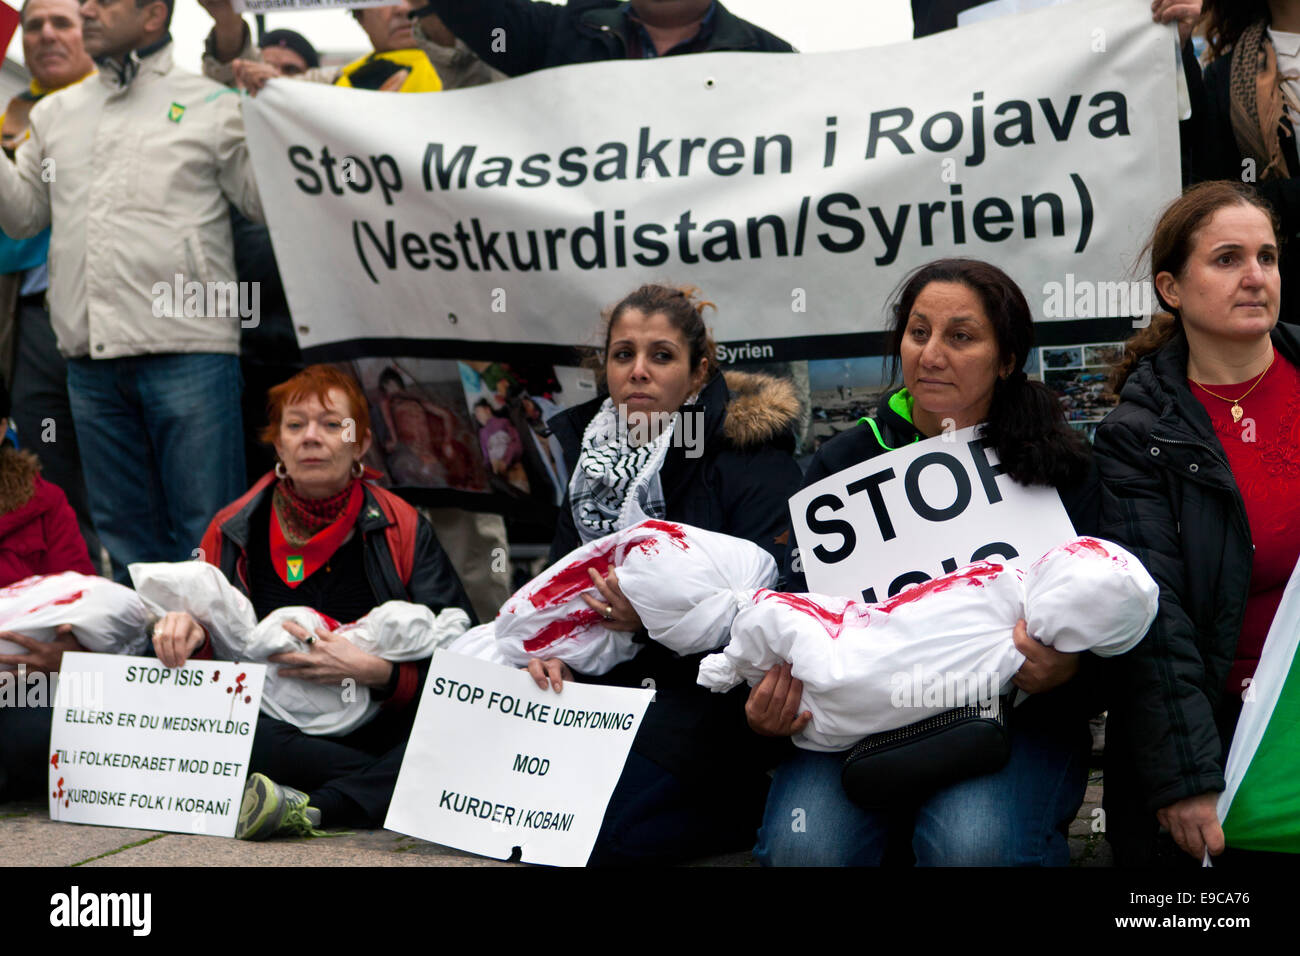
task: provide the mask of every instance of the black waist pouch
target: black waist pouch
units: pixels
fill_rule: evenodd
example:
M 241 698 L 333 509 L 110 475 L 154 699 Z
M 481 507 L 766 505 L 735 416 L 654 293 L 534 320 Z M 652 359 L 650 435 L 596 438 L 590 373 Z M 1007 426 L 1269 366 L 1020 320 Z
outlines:
M 1007 763 L 1010 753 L 1010 739 L 1006 717 L 1006 700 L 996 698 L 989 702 L 950 710 L 904 727 L 871 735 L 856 744 L 844 759 L 841 782 L 850 799 L 866 809 L 886 809 L 919 802 L 934 792 L 961 780 L 997 771 Z

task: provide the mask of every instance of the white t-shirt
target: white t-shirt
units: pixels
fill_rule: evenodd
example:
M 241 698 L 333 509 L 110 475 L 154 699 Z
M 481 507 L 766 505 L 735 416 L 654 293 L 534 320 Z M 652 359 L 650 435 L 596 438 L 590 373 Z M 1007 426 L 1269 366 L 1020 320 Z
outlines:
M 1284 80 L 1285 91 L 1289 94 L 1287 98 L 1294 102 L 1300 103 L 1300 34 L 1277 31 L 1270 27 L 1268 34 L 1276 52 L 1279 75 L 1290 78 Z M 1286 109 L 1289 119 L 1294 129 L 1300 127 L 1300 117 L 1288 102 Z

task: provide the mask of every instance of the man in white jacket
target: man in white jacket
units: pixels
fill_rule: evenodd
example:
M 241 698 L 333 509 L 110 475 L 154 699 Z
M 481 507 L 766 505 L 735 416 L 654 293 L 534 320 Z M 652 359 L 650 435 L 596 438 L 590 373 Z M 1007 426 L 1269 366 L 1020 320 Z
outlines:
M 257 322 L 257 290 L 236 287 L 228 201 L 259 223 L 264 218 L 244 137 L 240 95 L 205 78 L 177 70 L 172 61 L 169 0 L 85 0 L 81 5 L 84 46 L 100 68 L 96 77 L 44 98 L 31 112 L 30 138 L 18 149 L 15 164 L 0 163 L 0 228 L 17 239 L 51 226 L 49 306 L 60 352 L 67 356 L 69 394 L 95 525 L 122 581 L 128 562 L 188 559 L 215 511 L 245 490 L 238 354 L 241 322 Z

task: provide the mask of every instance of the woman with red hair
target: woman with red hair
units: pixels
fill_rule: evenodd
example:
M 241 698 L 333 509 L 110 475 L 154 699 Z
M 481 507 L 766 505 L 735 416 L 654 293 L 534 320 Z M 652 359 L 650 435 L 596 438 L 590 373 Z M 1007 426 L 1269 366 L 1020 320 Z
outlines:
M 461 607 L 474 619 L 471 604 L 429 524 L 406 501 L 368 481 L 361 461 L 371 444 L 368 404 L 354 378 L 331 366 L 313 365 L 268 392 L 268 424 L 261 437 L 277 450 L 276 468 L 214 517 L 202 541 L 202 555 L 250 598 L 259 619 L 284 606 L 307 606 L 337 621 L 352 622 L 389 599 L 425 604 L 436 613 L 447 606 Z M 341 738 L 308 735 L 282 720 L 260 715 L 236 837 L 259 840 L 280 832 L 309 833 L 321 825 L 374 828 L 383 825 L 428 662 L 394 664 L 361 650 L 344 638 L 323 629 L 312 635 L 291 621 L 284 627 L 304 644 L 301 653 L 272 655 L 282 675 L 335 686 L 351 679 L 385 704 L 377 718 Z M 201 625 L 185 612 L 167 613 L 154 630 L 154 648 L 164 666 L 181 666 L 188 658 L 211 656 L 211 644 Z

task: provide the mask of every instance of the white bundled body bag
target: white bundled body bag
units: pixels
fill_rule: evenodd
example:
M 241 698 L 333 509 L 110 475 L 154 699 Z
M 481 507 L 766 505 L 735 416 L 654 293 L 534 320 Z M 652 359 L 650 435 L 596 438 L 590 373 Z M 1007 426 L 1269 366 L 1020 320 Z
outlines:
M 1112 543 L 1081 537 L 1050 550 L 1024 572 L 983 561 L 910 588 L 881 603 L 867 604 L 831 596 L 760 591 L 734 619 L 727 648 L 702 660 L 698 683 L 719 693 L 745 682 L 755 686 L 768 670 L 787 660 L 804 687 L 800 710 L 812 712 L 812 721 L 793 741 L 801 748 L 818 751 L 843 751 L 867 735 L 902 727 L 955 708 L 972 705 L 1002 693 L 1025 659 L 1012 640 L 1017 620 L 1025 618 L 1029 635 L 1066 653 L 1089 650 L 1104 656 L 1123 653 L 1140 641 L 1155 618 L 1159 588 L 1135 557 Z
M 310 653 L 310 649 L 282 628 L 286 620 L 296 621 L 313 634 L 318 627 L 336 631 L 364 651 L 397 663 L 422 659 L 462 636 L 470 624 L 468 616 L 461 608 L 447 607 L 435 616 L 426 606 L 400 601 L 385 602 L 354 623 L 341 624 L 307 607 L 282 607 L 258 622 L 251 602 L 213 565 L 199 561 L 132 564 L 129 569 L 137 589 L 158 611 L 186 611 L 208 630 L 217 659 L 263 662 L 271 655 L 284 652 Z M 279 665 L 269 664 L 260 709 L 313 735 L 342 735 L 363 725 L 377 714 L 380 704 L 371 700 L 369 687 L 317 684 L 290 677 L 279 678 Z
M 284 629 L 285 621 L 295 621 L 312 634 L 319 628 L 337 632 L 362 650 L 398 664 L 430 657 L 434 649 L 454 636 L 459 637 L 469 625 L 468 615 L 459 608 L 446 608 L 436 617 L 428 607 L 401 601 L 387 601 L 353 623 L 342 625 L 307 607 L 282 607 L 263 618 L 248 636 L 242 659 L 264 662 L 272 655 L 282 653 L 311 653 L 311 649 Z M 292 677 L 280 677 L 280 665 L 268 662 L 262 700 L 262 711 L 313 735 L 342 736 L 362 726 L 378 714 L 381 704 L 371 699 L 370 688 L 357 684 L 319 684 Z
M 44 643 L 52 642 L 59 627 L 69 624 L 78 642 L 89 651 L 134 655 L 144 654 L 150 644 L 146 629 L 150 619 L 149 609 L 134 591 L 105 578 L 76 572 L 32 576 L 0 590 L 0 632 L 13 632 Z M 26 655 L 26 649 L 10 641 L 0 639 L 0 654 Z
M 649 519 L 591 542 L 569 553 L 509 598 L 493 623 L 471 630 L 448 649 L 516 667 L 525 666 L 530 658 L 560 659 L 582 674 L 599 675 L 634 657 L 640 649 L 630 633 L 605 629 L 603 616 L 581 599 L 584 593 L 603 601 L 588 575 L 591 568 L 604 576 L 611 565 L 616 569 L 620 589 L 637 612 L 650 637 L 680 655 L 709 651 L 724 644 L 737 609 L 748 605 L 755 591 L 774 584 L 778 573 L 774 559 L 760 547 L 746 540 L 673 522 Z

